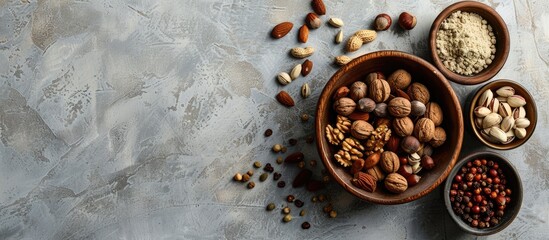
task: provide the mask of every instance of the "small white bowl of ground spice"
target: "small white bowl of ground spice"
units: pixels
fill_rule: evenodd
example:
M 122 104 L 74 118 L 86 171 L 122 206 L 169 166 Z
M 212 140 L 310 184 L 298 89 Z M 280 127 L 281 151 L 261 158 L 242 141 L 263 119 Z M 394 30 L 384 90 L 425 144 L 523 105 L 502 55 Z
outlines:
M 471 85 L 481 83 L 490 79 L 496 75 L 501 69 L 505 63 L 510 49 L 510 40 L 507 26 L 499 14 L 489 6 L 482 3 L 470 1 L 463 1 L 451 5 L 442 11 L 434 21 L 430 31 L 429 40 L 430 50 L 434 65 L 450 80 L 457 83 Z

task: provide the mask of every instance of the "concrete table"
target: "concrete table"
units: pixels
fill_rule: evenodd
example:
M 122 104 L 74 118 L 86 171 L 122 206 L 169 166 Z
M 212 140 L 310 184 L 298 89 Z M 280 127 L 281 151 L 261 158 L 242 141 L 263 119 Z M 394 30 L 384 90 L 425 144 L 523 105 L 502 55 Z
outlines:
M 321 211 L 325 203 L 311 203 L 312 193 L 288 186 L 280 190 L 271 178 L 265 182 L 258 182 L 259 171 L 252 177 L 258 185 L 252 190 L 230 180 L 234 174 L 252 169 L 252 162 L 271 163 L 288 183 L 298 170 L 295 166 L 276 165 L 275 158 L 286 154 L 274 154 L 269 150 L 274 143 L 286 144 L 289 152 L 300 150 L 306 153 L 306 160 L 319 159 L 314 145 L 304 141 L 312 134 L 316 101 L 324 84 L 337 69 L 331 63 L 333 57 L 342 53 L 342 46 L 332 43 L 337 30 L 325 25 L 329 15 L 345 20 L 344 33 L 369 27 L 376 14 L 385 12 L 396 18 L 401 11 L 410 11 L 418 17 L 418 24 L 412 31 L 404 32 L 395 26 L 350 56 L 386 49 L 402 50 L 428 59 L 427 37 L 431 23 L 439 12 L 454 1 L 326 1 L 328 12 L 320 29 L 311 31 L 308 44 L 318 50 L 310 59 L 315 63 L 312 73 L 282 88 L 274 76 L 302 62 L 289 57 L 288 50 L 297 45 L 296 31 L 311 8 L 309 1 L 70 1 L 0 0 L 0 239 L 297 239 L 309 238 L 330 239 L 470 239 L 475 237 L 459 230 L 449 217 L 443 204 L 440 187 L 427 196 L 411 203 L 394 206 L 380 206 L 359 201 L 333 182 L 322 192 L 330 196 L 338 217 L 330 219 Z M 498 11 L 508 24 L 512 43 L 507 63 L 495 79 L 504 78 L 518 81 L 531 91 L 538 105 L 539 119 L 536 131 L 528 143 L 512 151 L 499 152 L 513 160 L 522 177 L 525 192 L 521 213 L 507 229 L 488 239 L 541 239 L 549 236 L 549 146 L 548 142 L 549 46 L 549 4 L 545 1 L 516 0 L 512 1 L 483 1 Z M 284 224 L 279 211 L 289 193 L 305 201 L 306 216 L 300 217 L 292 204 L 294 221 Z M 287 37 L 275 41 L 269 37 L 270 28 L 284 20 L 297 24 Z M 296 97 L 297 105 L 290 109 L 281 107 L 273 98 L 281 88 Z M 486 149 L 467 130 L 462 155 Z M 480 86 L 452 84 L 465 110 L 469 94 Z M 302 83 L 309 83 L 313 93 L 307 100 L 298 97 Z M 267 202 L 277 203 L 278 212 L 265 212 Z M 301 230 L 302 221 L 311 222 L 311 230 Z M 311 115 L 311 120 L 303 123 L 299 117 L 304 113 Z M 267 139 L 262 134 L 269 127 L 275 132 Z M 289 146 L 290 137 L 298 140 L 297 146 Z M 320 161 L 314 174 L 320 177 Z

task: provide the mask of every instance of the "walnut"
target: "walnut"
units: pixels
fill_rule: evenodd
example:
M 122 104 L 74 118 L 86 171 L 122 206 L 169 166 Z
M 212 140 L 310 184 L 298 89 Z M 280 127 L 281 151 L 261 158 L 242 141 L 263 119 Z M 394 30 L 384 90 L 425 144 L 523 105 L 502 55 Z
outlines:
M 346 97 L 342 97 L 335 101 L 334 105 L 334 109 L 335 109 L 337 113 L 343 116 L 347 116 L 351 114 L 355 109 L 356 108 L 356 104 L 354 100 L 351 99 Z
M 364 156 L 362 152 L 364 148 L 360 143 L 358 140 L 351 138 L 345 138 L 345 140 L 341 142 L 342 148 L 335 155 L 334 153 L 334 157 L 338 163 L 339 163 L 344 167 L 348 167 L 352 165 L 354 161 L 360 160 L 363 156 Z
M 390 95 L 390 87 L 386 80 L 380 79 L 376 79 L 372 81 L 369 87 L 369 97 L 377 103 L 385 102 L 389 97 Z
M 339 145 L 344 138 L 344 134 L 337 128 L 333 128 L 331 125 L 327 125 L 325 129 L 325 133 L 329 143 L 333 144 L 334 145 Z
M 423 84 L 419 83 L 415 82 L 417 83 L 412 83 L 408 88 L 407 92 L 411 100 L 417 100 L 425 104 L 429 103 L 430 95 L 429 90 Z
M 440 105 L 435 102 L 430 102 L 426 104 L 426 110 L 424 116 L 432 120 L 435 126 L 439 126 L 442 124 L 443 120 L 443 112 L 440 106 Z
M 374 129 L 372 125 L 366 121 L 362 120 L 357 120 L 352 123 L 351 130 L 351 135 L 358 139 L 362 140 L 368 138 L 371 134 Z
M 348 167 L 352 165 L 351 154 L 348 152 L 341 150 L 340 150 L 335 154 L 334 155 L 334 159 L 340 164 L 344 167 Z
M 374 153 L 375 152 L 383 152 L 384 150 L 383 148 L 385 145 L 389 140 L 391 135 L 391 131 L 387 126 L 387 125 L 382 124 L 384 125 L 379 125 L 372 133 L 364 145 L 366 151 L 365 152 L 366 155 L 370 155 Z
M 393 121 L 393 130 L 395 134 L 401 137 L 409 136 L 413 133 L 414 127 L 413 121 L 408 117 L 404 117 L 402 118 L 395 118 Z
M 411 75 L 406 70 L 400 69 L 394 72 L 389 76 L 387 80 L 391 88 L 401 89 L 405 89 L 410 85 L 411 81 Z
M 392 173 L 397 172 L 400 167 L 400 162 L 399 158 L 397 154 L 391 151 L 384 151 L 381 155 L 380 165 L 383 170 L 388 173 Z
M 385 77 L 383 73 L 379 72 L 373 72 L 369 74 L 368 74 L 365 80 L 365 83 L 368 85 L 370 85 L 372 81 L 376 80 L 377 79 L 385 79 Z
M 367 93 L 367 86 L 364 82 L 360 81 L 357 81 L 353 83 L 350 88 L 350 92 L 349 97 L 355 101 L 357 101 L 365 97 Z
M 433 121 L 428 118 L 420 118 L 416 123 L 414 129 L 414 136 L 421 142 L 428 142 L 433 138 L 435 130 L 435 127 Z
M 383 172 L 379 166 L 380 165 L 376 165 L 371 168 L 366 169 L 366 172 L 373 176 L 376 180 L 377 181 L 383 181 L 385 177 L 385 173 Z
M 343 116 L 339 115 L 336 118 L 336 125 L 337 129 L 338 129 L 343 133 L 348 133 L 352 124 L 348 117 Z
M 405 98 L 401 97 L 396 97 L 389 101 L 387 109 L 390 114 L 395 117 L 404 117 L 409 115 L 411 111 L 411 105 L 410 101 Z
M 434 133 L 433 137 L 430 142 L 429 142 L 432 147 L 438 147 L 442 145 L 446 140 L 446 135 L 445 130 L 441 127 L 436 127 Z
M 401 175 L 397 173 L 392 173 L 388 175 L 387 175 L 385 179 L 384 184 L 387 190 L 394 193 L 401 193 L 405 191 L 408 187 L 408 184 L 406 179 Z

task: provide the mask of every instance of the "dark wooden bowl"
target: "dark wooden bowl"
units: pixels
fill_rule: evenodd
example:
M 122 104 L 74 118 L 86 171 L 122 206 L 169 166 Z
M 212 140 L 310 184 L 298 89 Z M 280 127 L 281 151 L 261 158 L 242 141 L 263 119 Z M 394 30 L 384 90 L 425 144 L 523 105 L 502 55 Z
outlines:
M 533 98 L 530 94 L 523 86 L 516 82 L 509 80 L 496 80 L 486 84 L 475 92 L 473 97 L 469 106 L 469 122 L 474 134 L 482 143 L 491 148 L 499 150 L 508 150 L 516 148 L 527 142 L 533 133 L 536 127 L 537 119 L 537 108 L 535 102 Z M 490 89 L 495 93 L 496 90 L 504 86 L 512 86 L 515 90 L 515 94 L 520 95 L 525 98 L 527 103 L 524 107 L 526 111 L 526 116 L 530 121 L 530 125 L 526 128 L 527 134 L 525 138 L 521 139 L 515 138 L 511 143 L 505 144 L 501 144 L 493 143 L 489 141 L 482 136 L 480 132 L 481 130 L 476 128 L 475 125 L 474 120 L 476 116 L 474 114 L 474 109 L 477 102 L 482 93 L 488 89 Z
M 319 98 L 316 114 L 315 127 L 318 151 L 326 168 L 336 181 L 348 191 L 354 195 L 366 201 L 381 204 L 400 204 L 415 200 L 429 193 L 445 180 L 456 161 L 461 149 L 464 129 L 463 120 L 460 104 L 450 84 L 438 70 L 425 60 L 407 53 L 395 51 L 379 51 L 360 56 L 338 70 L 326 84 Z M 437 163 L 436 167 L 428 171 L 421 171 L 422 178 L 419 183 L 400 194 L 393 194 L 387 191 L 380 185 L 374 193 L 368 192 L 354 186 L 351 182 L 352 176 L 343 168 L 333 160 L 333 155 L 337 149 L 327 142 L 324 130 L 327 124 L 334 124 L 336 114 L 332 107 L 331 95 L 341 86 L 349 86 L 353 81 L 364 80 L 369 73 L 379 71 L 387 75 L 396 70 L 401 68 L 410 72 L 414 82 L 421 82 L 429 88 L 432 100 L 440 104 L 443 110 L 444 118 L 442 126 L 446 131 L 447 139 L 443 146 L 436 148 L 432 157 Z
M 455 166 L 449 175 L 444 188 L 444 201 L 449 214 L 456 224 L 463 230 L 469 233 L 477 235 L 490 235 L 499 232 L 507 227 L 519 213 L 522 204 L 523 194 L 523 189 L 520 177 L 516 169 L 509 160 L 498 154 L 486 151 L 487 152 L 480 152 L 474 153 L 460 160 Z M 494 227 L 486 228 L 482 229 L 474 228 L 465 223 L 465 221 L 455 214 L 452 208 L 449 195 L 453 179 L 460 170 L 463 165 L 470 161 L 476 159 L 482 159 L 491 160 L 499 164 L 499 169 L 502 169 L 507 181 L 507 186 L 511 191 L 511 201 L 505 209 L 505 212 L 500 223 Z
M 492 78 L 501 70 L 507 59 L 510 49 L 510 39 L 508 30 L 506 24 L 499 14 L 492 8 L 480 2 L 468 1 L 463 1 L 451 5 L 441 12 L 434 21 L 431 27 L 429 35 L 429 45 L 433 62 L 436 67 L 450 80 L 460 84 L 472 85 L 484 82 Z M 438 55 L 436 49 L 436 36 L 442 21 L 449 17 L 452 13 L 457 11 L 477 13 L 485 19 L 492 27 L 494 34 L 496 37 L 496 50 L 495 57 L 491 64 L 485 69 L 476 75 L 470 76 L 461 75 L 453 72 L 445 67 Z

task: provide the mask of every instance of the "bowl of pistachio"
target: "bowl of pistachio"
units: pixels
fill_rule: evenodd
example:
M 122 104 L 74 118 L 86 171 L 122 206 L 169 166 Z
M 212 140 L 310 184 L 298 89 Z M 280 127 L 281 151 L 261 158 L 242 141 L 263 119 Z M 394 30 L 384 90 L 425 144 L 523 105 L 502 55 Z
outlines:
M 455 163 L 461 149 L 463 134 L 463 119 L 460 104 L 452 88 L 442 74 L 432 65 L 419 57 L 399 51 L 380 51 L 363 55 L 354 59 L 339 69 L 326 84 L 319 98 L 316 111 L 315 130 L 318 150 L 324 165 L 335 181 L 352 194 L 366 201 L 381 204 L 399 204 L 413 201 L 429 193 L 444 181 Z
M 469 121 L 474 134 L 482 143 L 491 148 L 501 150 L 508 150 L 516 148 L 527 142 L 530 137 L 536 128 L 537 118 L 537 110 L 535 102 L 533 98 L 525 88 L 517 82 L 509 80 L 496 80 L 479 88 L 474 94 L 471 101 L 469 111 Z

